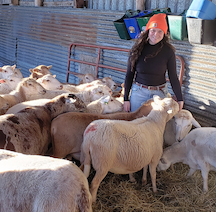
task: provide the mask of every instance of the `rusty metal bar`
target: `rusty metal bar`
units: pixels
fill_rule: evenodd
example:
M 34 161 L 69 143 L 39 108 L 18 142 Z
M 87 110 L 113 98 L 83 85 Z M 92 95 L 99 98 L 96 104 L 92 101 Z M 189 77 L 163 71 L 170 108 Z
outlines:
M 96 45 L 86 44 L 76 43 L 72 43 L 71 45 L 70 43 L 68 58 L 67 75 L 66 82 L 68 82 L 69 78 L 69 74 L 73 74 L 77 72 L 75 72 L 69 71 L 70 67 L 70 61 L 77 62 L 89 65 L 96 66 L 96 74 L 98 77 L 98 67 L 105 68 L 122 72 L 125 72 L 125 74 L 127 70 L 111 66 L 100 64 L 100 57 L 101 49 L 112 50 L 125 52 L 129 52 L 130 50 L 128 49 L 115 47 L 111 47 Z M 73 46 L 78 46 L 94 48 L 98 49 L 98 52 L 97 59 L 96 63 L 93 63 L 85 61 L 75 59 L 71 58 L 71 50 Z M 183 77 L 184 71 L 185 66 L 183 57 L 176 55 L 176 59 L 177 59 L 180 61 L 181 65 L 179 76 L 180 85 L 182 86 Z M 169 81 L 169 79 L 166 80 Z

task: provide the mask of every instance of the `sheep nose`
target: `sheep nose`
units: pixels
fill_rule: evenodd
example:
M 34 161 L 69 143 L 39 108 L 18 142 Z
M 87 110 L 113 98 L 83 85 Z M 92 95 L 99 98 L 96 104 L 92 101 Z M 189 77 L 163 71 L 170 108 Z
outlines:
M 60 85 L 60 90 L 62 90 L 63 89 L 63 85 Z

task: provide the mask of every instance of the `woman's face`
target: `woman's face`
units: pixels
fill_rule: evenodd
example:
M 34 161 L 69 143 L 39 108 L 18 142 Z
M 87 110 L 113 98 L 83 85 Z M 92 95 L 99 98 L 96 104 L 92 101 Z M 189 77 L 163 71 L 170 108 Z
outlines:
M 149 39 L 149 43 L 152 45 L 154 45 L 161 41 L 163 39 L 164 35 L 164 34 L 163 30 L 162 30 L 158 28 L 151 28 L 150 30 L 149 28 L 149 33 L 148 35 Z

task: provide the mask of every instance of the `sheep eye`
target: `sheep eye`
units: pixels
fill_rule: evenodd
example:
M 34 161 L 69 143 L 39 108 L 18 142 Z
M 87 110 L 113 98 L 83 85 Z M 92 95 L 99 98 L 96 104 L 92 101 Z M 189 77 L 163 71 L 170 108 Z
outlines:
M 102 94 L 102 91 L 99 91 L 100 94 Z
M 47 82 L 50 82 L 50 80 L 47 80 Z
M 12 82 L 14 80 L 11 79 L 10 81 Z
M 7 73 L 6 69 L 4 72 Z
M 114 101 L 112 98 L 110 101 Z
M 161 158 L 160 160 L 162 164 L 166 164 L 166 163 L 164 159 L 165 158 Z

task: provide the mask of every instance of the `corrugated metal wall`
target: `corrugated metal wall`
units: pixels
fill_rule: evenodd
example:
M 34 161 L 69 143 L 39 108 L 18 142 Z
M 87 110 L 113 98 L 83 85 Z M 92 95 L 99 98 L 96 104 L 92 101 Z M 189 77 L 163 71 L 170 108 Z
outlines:
M 68 51 L 69 46 L 71 42 L 77 42 L 126 48 L 130 49 L 135 41 L 131 40 L 120 40 L 113 24 L 113 21 L 119 18 L 124 14 L 123 12 L 99 10 L 62 8 L 28 7 L 20 7 L 0 6 L 0 62 L 5 65 L 8 64 L 16 64 L 25 76 L 29 75 L 29 69 L 41 64 L 48 65 L 53 65 L 51 71 L 55 74 L 60 81 L 65 82 L 66 78 Z M 176 53 L 184 58 L 185 62 L 185 74 L 182 88 L 185 100 L 185 108 L 189 109 L 203 126 L 216 126 L 216 49 L 214 46 L 200 45 L 193 45 L 186 41 L 171 41 L 176 48 Z M 101 58 L 102 62 L 107 65 L 112 64 L 122 68 L 126 68 L 127 58 L 128 54 L 104 51 Z M 85 50 L 81 48 L 77 48 L 74 53 L 75 58 L 88 58 L 93 61 L 97 54 L 95 50 Z M 100 77 L 111 75 L 116 82 L 123 83 L 125 74 L 114 71 L 100 69 L 99 74 Z M 70 76 L 70 82 L 74 83 L 78 82 L 77 78 Z M 79 65 L 75 64 L 70 68 L 76 68 L 71 71 L 79 71 Z M 180 62 L 178 62 L 178 71 Z M 84 71 L 88 72 L 88 69 Z

